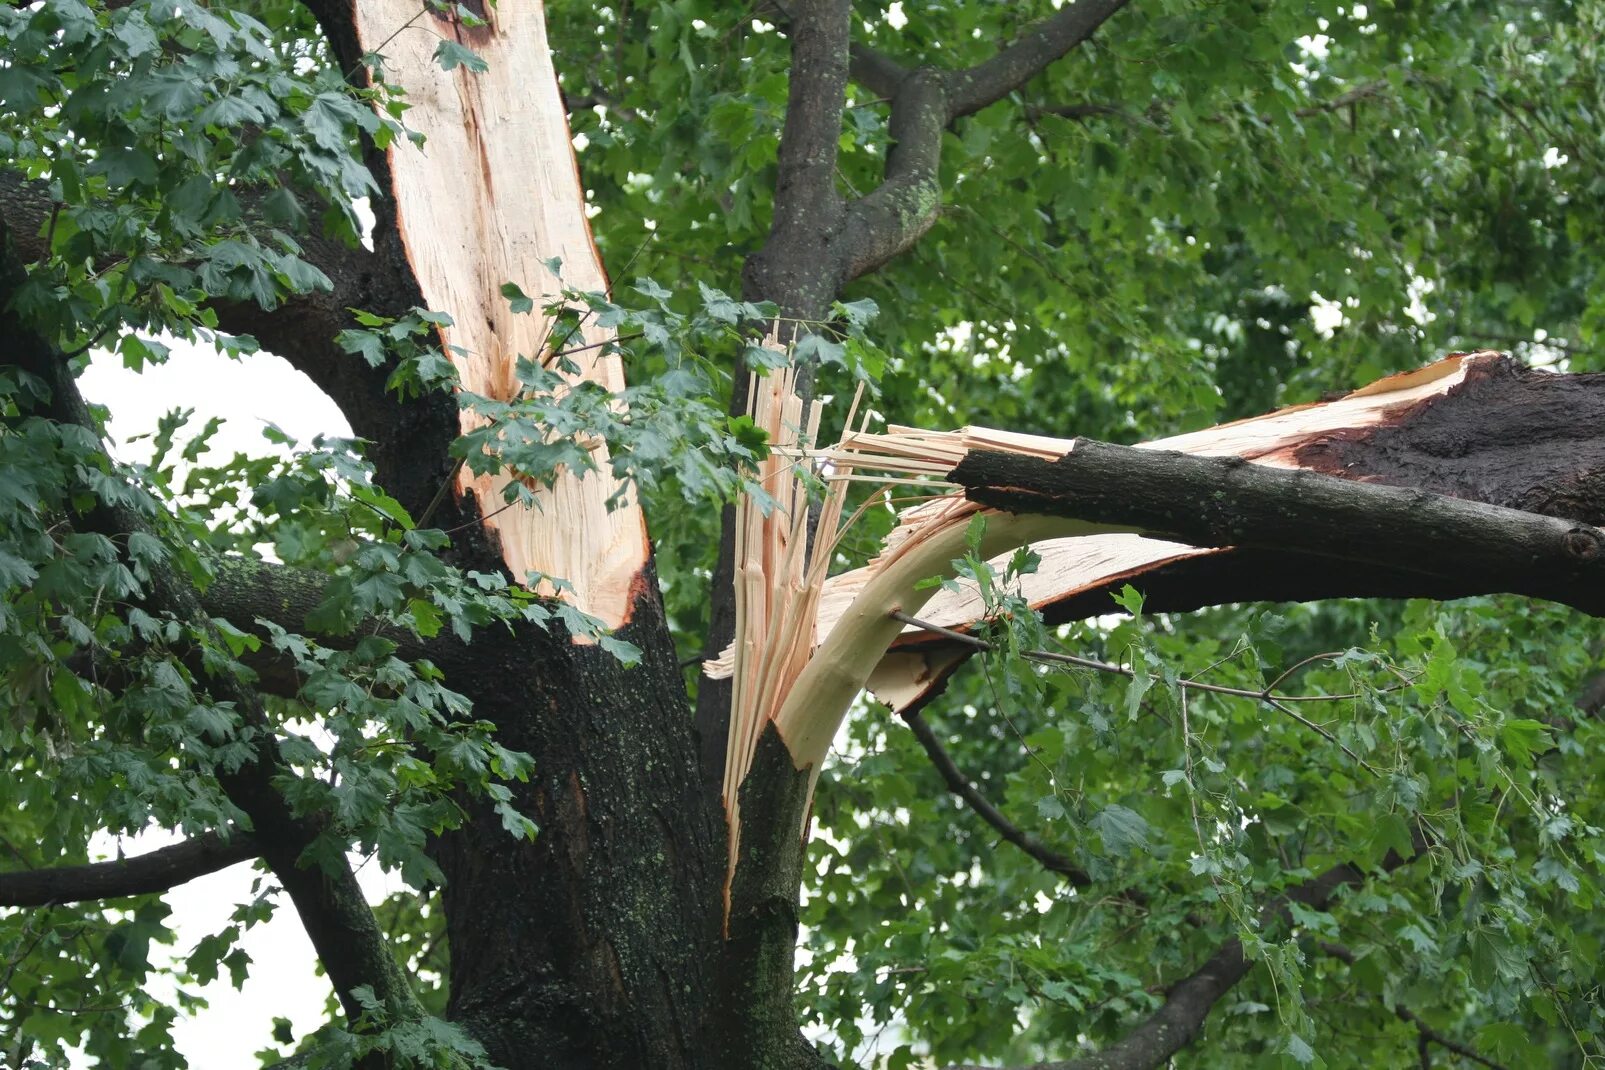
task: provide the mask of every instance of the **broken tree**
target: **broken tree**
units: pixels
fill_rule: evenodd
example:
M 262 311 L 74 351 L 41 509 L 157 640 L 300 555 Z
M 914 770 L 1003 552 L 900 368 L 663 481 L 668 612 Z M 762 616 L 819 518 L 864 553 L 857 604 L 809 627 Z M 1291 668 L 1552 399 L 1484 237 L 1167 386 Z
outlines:
M 894 16 L 811 1 L 752 12 L 669 4 L 581 10 L 367 0 L 245 10 L 53 1 L 6 12 L 0 115 L 16 164 L 0 173 L 0 330 L 12 342 L 0 371 L 0 656 L 7 790 L 0 917 L 7 1058 L 167 1051 L 173 1007 L 80 1016 L 146 984 L 165 923 L 154 893 L 248 858 L 267 868 L 310 936 L 343 1013 L 300 1057 L 347 1065 L 822 1067 L 872 1023 L 894 1023 L 893 1065 L 980 1058 L 1156 1068 L 1209 1028 L 1216 1064 L 1276 1056 L 1375 1066 L 1342 1038 L 1388 1030 L 1402 1059 L 1439 1047 L 1479 1060 L 1588 1050 L 1595 974 L 1593 723 L 1560 707 L 1588 667 L 1583 623 L 1605 610 L 1605 379 L 1532 369 L 1418 316 L 1314 341 L 1294 260 L 1344 249 L 1334 274 L 1403 300 L 1432 243 L 1367 198 L 1418 196 L 1478 234 L 1477 197 L 1394 176 L 1411 122 L 1465 92 L 1491 115 L 1544 115 L 1536 63 L 1487 79 L 1408 18 L 1345 28 L 1329 72 L 1287 91 L 1285 53 L 1309 26 L 1212 10 L 1203 25 L 1093 0 L 1018 14 L 962 4 L 899 38 Z M 281 354 L 340 404 L 363 443 L 302 446 L 288 462 L 203 462 L 171 419 L 147 468 L 114 467 L 74 378 L 87 352 L 113 343 L 129 364 L 160 358 L 158 327 Z M 1066 651 L 1049 628 L 1138 607 L 1151 614 L 1267 599 L 1529 597 L 1445 609 L 1344 606 L 1084 627 Z M 1256 147 L 1285 171 L 1295 137 L 1312 145 L 1297 196 L 1343 195 L 1354 234 L 1310 233 L 1332 214 L 1267 202 Z M 191 837 L 178 846 L 93 864 L 87 837 L 157 822 Z M 371 908 L 357 889 L 348 849 L 402 870 L 415 891 Z M 247 968 L 230 933 L 183 952 L 194 978 Z M 1562 28 L 1537 44 L 1584 70 L 1591 42 Z M 794 976 L 804 886 L 814 935 L 806 978 Z M 1376 58 L 1408 45 L 1423 68 L 1384 78 Z M 878 385 L 849 406 L 844 355 Z M 358 242 L 354 195 L 372 196 L 371 248 Z M 1444 166 L 1436 143 L 1420 156 L 1457 181 L 1498 169 Z M 1325 401 L 1274 408 L 1339 383 L 1370 383 Z M 1022 184 L 1035 191 L 1010 226 L 996 218 Z M 1567 190 L 1547 205 L 1557 219 L 1593 195 Z M 1181 304 L 1165 288 L 1195 270 L 1201 286 Z M 1119 173 L 1144 155 L 1163 189 Z M 733 378 L 728 420 L 707 369 Z M 1480 312 L 1519 307 L 1492 283 Z M 1189 93 L 1145 73 L 1174 64 Z M 1201 178 L 1189 147 L 1221 152 Z M 1506 190 L 1487 217 L 1509 227 Z

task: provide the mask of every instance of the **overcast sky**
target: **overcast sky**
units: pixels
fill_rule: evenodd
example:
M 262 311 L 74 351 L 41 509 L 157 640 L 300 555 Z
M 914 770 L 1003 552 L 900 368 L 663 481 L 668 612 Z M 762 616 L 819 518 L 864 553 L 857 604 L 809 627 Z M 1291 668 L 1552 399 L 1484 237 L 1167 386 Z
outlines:
M 148 461 L 149 442 L 128 443 L 131 437 L 155 431 L 158 418 L 173 408 L 194 408 L 196 429 L 213 415 L 226 420 L 203 459 L 213 463 L 239 452 L 265 456 L 280 450 L 262 437 L 262 427 L 270 421 L 303 443 L 320 433 L 349 437 L 350 427 L 332 402 L 282 359 L 264 353 L 236 362 L 210 351 L 176 343 L 170 361 L 137 374 L 122 367 L 119 356 L 102 354 L 79 381 L 87 398 L 111 408 L 114 451 L 121 461 Z M 226 976 L 203 990 L 211 1006 L 182 1020 L 175 1032 L 178 1046 L 194 1070 L 246 1070 L 258 1065 L 252 1054 L 269 1043 L 273 1017 L 287 1017 L 294 1023 L 297 1038 L 321 1024 L 330 985 L 315 973 L 313 950 L 286 896 L 279 895 L 280 908 L 273 921 L 246 932 L 242 944 L 252 959 L 250 976 L 242 991 L 234 991 Z M 249 863 L 183 885 L 167 895 L 179 939 L 172 951 L 184 956 L 202 937 L 222 930 L 235 906 L 252 898 L 251 885 L 257 873 Z M 369 863 L 357 873 L 372 902 L 400 884 Z M 133 855 L 174 841 L 175 836 L 155 833 L 122 841 L 123 852 Z M 100 857 L 114 857 L 117 843 L 105 836 L 93 845 Z M 151 992 L 159 999 L 171 1000 L 171 986 Z M 71 1064 L 75 1070 L 93 1065 L 82 1057 Z

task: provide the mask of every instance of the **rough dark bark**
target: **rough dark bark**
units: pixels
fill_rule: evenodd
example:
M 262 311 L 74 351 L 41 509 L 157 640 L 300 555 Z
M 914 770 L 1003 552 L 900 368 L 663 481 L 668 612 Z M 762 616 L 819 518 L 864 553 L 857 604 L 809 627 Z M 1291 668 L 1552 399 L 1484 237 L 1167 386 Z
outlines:
M 515 787 L 515 802 L 541 829 L 534 842 L 515 842 L 488 806 L 468 800 L 469 822 L 441 840 L 435 854 L 447 876 L 444 899 L 452 961 L 450 1016 L 467 1026 L 500 1065 L 518 1068 L 683 1067 L 703 1065 L 697 1036 L 708 1007 L 712 957 L 716 952 L 724 849 L 717 815 L 698 778 L 690 715 L 654 586 L 651 577 L 622 636 L 643 650 L 642 664 L 627 669 L 606 652 L 532 629 L 485 632 L 475 638 L 476 676 L 456 683 L 474 700 L 476 715 L 498 724 L 498 741 L 535 757 L 532 782 Z
M 38 870 L 0 873 L 0 907 L 35 907 L 158 893 L 258 856 L 259 849 L 250 835 L 236 830 L 226 838 L 213 833 L 131 857 L 111 861 Z
M 819 1055 L 799 1034 L 792 981 L 799 914 L 799 894 L 806 842 L 801 816 L 807 811 L 809 773 L 797 770 L 783 741 L 771 723 L 760 738 L 749 775 L 741 787 L 742 832 L 738 862 L 729 889 L 727 933 L 718 973 L 720 1014 L 712 1023 L 712 1066 L 751 1067 L 766 1070 L 807 1070 L 824 1065 Z
M 1309 557 L 1362 563 L 1385 562 L 1406 572 L 1452 580 L 1465 577 L 1484 593 L 1507 592 L 1548 599 L 1596 615 L 1605 615 L 1605 531 L 1587 524 L 1415 490 L 1343 480 L 1311 471 L 1286 471 L 1253 465 L 1241 458 L 1207 458 L 1079 440 L 1071 454 L 1053 463 L 1004 453 L 973 452 L 949 474 L 973 500 L 1012 512 L 1067 516 L 1102 523 L 1129 525 L 1142 533 L 1204 547 L 1292 550 Z

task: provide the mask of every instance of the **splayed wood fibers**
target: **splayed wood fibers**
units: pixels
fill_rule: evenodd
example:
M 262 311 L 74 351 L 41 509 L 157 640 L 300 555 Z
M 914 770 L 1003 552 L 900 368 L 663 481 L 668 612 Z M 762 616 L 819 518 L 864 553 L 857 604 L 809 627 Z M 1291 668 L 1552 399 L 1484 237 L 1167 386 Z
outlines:
M 406 254 L 430 308 L 453 317 L 440 337 L 465 389 L 504 402 L 520 390 L 514 371 L 519 357 L 539 359 L 555 340 L 567 348 L 592 347 L 571 357 L 579 370 L 566 378 L 596 383 L 616 394 L 626 386 L 620 357 L 602 350 L 614 333 L 584 322 L 573 338 L 551 338 L 553 324 L 537 296 L 535 312 L 515 315 L 500 288 L 510 281 L 532 296 L 573 289 L 605 292 L 608 282 L 592 239 L 571 139 L 546 37 L 543 5 L 535 0 L 506 0 L 483 10 L 484 27 L 464 27 L 458 15 L 421 8 L 417 0 L 365 0 L 354 9 L 361 46 L 382 52 L 384 79 L 405 91 L 407 126 L 425 136 L 422 147 L 400 137 L 389 148 L 390 177 Z M 510 572 L 521 580 L 531 571 L 568 580 L 573 589 L 562 596 L 613 628 L 628 619 L 633 587 L 649 556 L 646 530 L 634 488 L 619 484 L 607 470 L 606 447 L 596 444 L 592 454 L 601 471 L 585 474 L 561 473 L 552 488 L 535 490 L 535 504 L 505 508 L 504 492 L 516 472 L 475 477 L 463 468 L 457 490 L 474 498 Z M 433 56 L 442 37 L 473 49 L 489 66 L 478 74 L 463 66 L 445 72 Z M 461 419 L 465 432 L 484 425 L 483 419 L 465 409 Z M 560 259 L 561 281 L 545 264 Z

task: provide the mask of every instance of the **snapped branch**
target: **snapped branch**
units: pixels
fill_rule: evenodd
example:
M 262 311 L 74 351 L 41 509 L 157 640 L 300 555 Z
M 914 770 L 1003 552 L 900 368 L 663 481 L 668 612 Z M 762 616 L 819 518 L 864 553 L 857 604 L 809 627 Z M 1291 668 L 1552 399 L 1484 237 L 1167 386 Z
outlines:
M 1432 577 L 1474 577 L 1479 592 L 1506 592 L 1547 599 L 1597 616 L 1605 615 L 1605 532 L 1591 524 L 1412 489 L 1351 481 L 1306 470 L 1287 471 L 1253 464 L 1239 457 L 1210 457 L 1118 446 L 1084 439 L 1057 462 L 988 451 L 973 451 L 949 475 L 971 500 L 1009 512 L 1074 517 L 1083 521 L 1128 525 L 1145 535 L 1198 546 L 1290 551 L 1314 557 L 1383 566 Z
M 0 873 L 0 907 L 38 907 L 92 900 L 102 900 L 162 892 L 260 855 L 260 850 L 252 836 L 234 829 L 227 837 L 211 833 L 132 857 L 90 864 Z

